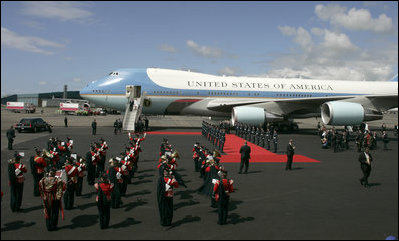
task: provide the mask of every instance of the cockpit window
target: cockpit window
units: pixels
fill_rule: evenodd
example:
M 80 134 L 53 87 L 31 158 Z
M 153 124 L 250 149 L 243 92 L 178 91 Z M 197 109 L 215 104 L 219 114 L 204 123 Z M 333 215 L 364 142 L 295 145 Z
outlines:
M 108 75 L 118 75 L 118 72 L 112 72 Z

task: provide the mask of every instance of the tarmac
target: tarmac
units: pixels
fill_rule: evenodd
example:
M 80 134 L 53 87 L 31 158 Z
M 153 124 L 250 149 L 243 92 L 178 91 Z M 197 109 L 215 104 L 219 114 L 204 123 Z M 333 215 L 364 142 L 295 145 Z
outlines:
M 202 185 L 202 180 L 194 170 L 192 155 L 193 144 L 197 141 L 211 149 L 211 144 L 199 134 L 179 135 L 174 132 L 201 132 L 201 122 L 208 117 L 191 117 L 161 116 L 149 117 L 151 131 L 173 132 L 176 134 L 148 134 L 142 145 L 138 172 L 128 188 L 126 197 L 122 197 L 123 205 L 120 209 L 111 209 L 110 227 L 105 230 L 100 230 L 98 212 L 95 202 L 95 189 L 84 180 L 83 196 L 74 198 L 76 207 L 72 210 L 65 210 L 65 220 L 59 220 L 57 231 L 50 232 L 46 229 L 41 199 L 33 196 L 33 179 L 30 173 L 28 161 L 30 156 L 34 154 L 34 145 L 44 149 L 48 140 L 52 135 L 64 140 L 69 136 L 74 140 L 74 152 L 83 155 L 89 150 L 90 141 L 98 141 L 102 136 L 110 146 L 106 159 L 118 155 L 129 141 L 126 133 L 113 135 L 113 122 L 118 118 L 122 119 L 122 115 L 95 116 L 98 123 L 97 135 L 92 137 L 90 124 L 94 117 L 68 116 L 68 127 L 64 127 L 63 115 L 56 114 L 53 109 L 45 109 L 42 116 L 39 111 L 34 114 L 12 113 L 2 109 L 1 114 L 1 190 L 5 193 L 1 205 L 1 239 L 97 239 L 220 239 L 224 240 L 253 239 L 375 239 L 383 240 L 390 235 L 398 237 L 398 147 L 397 139 L 391 130 L 388 133 L 390 137 L 389 150 L 382 150 L 383 143 L 378 141 L 378 149 L 371 152 L 375 160 L 369 180 L 371 187 L 365 188 L 359 183 L 362 173 L 353 141 L 350 150 L 335 153 L 330 149 L 321 149 L 320 139 L 315 135 L 317 119 L 300 120 L 300 131 L 292 134 L 280 134 L 278 154 L 284 155 L 289 138 L 293 138 L 296 146 L 296 154 L 316 159 L 318 163 L 299 163 L 294 161 L 292 171 L 284 171 L 285 163 L 250 163 L 248 174 L 238 174 L 239 163 L 223 163 L 229 177 L 234 180 L 235 192 L 231 194 L 228 218 L 228 224 L 221 226 L 217 224 L 217 210 L 210 207 L 210 200 L 195 191 Z M 52 134 L 46 131 L 37 133 L 17 133 L 13 149 L 25 152 L 24 164 L 28 165 L 22 204 L 23 212 L 11 213 L 7 168 L 7 160 L 11 158 L 14 152 L 7 149 L 6 130 L 24 116 L 39 116 L 54 126 Z M 181 187 L 175 189 L 173 222 L 171 227 L 162 227 L 159 222 L 156 192 L 158 174 L 157 165 L 159 157 L 159 147 L 163 137 L 167 137 L 174 148 L 181 154 L 178 170 L 187 184 L 187 188 Z M 391 129 L 397 122 L 397 114 L 392 114 L 383 120 L 369 123 L 370 129 L 378 130 L 383 122 Z

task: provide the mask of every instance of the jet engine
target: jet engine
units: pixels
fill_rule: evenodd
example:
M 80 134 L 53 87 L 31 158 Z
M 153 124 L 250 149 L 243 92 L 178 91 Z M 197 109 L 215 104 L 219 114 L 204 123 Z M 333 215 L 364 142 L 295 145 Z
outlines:
M 284 118 L 279 116 L 269 113 L 264 109 L 259 107 L 241 106 L 239 107 L 234 107 L 232 111 L 231 120 L 232 125 L 235 125 L 236 122 L 240 122 L 253 125 L 258 125 L 263 124 L 267 119 L 267 121 L 276 120 L 281 120 Z
M 379 120 L 383 118 L 382 113 L 377 111 L 365 108 L 360 104 L 356 103 L 339 101 L 330 101 L 332 102 L 327 102 L 321 105 L 321 115 L 323 123 L 327 125 L 358 125 L 365 121 Z

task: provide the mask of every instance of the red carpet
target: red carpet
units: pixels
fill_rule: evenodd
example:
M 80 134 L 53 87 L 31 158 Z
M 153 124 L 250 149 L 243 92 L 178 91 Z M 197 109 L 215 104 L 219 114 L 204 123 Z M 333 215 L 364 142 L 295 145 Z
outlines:
M 161 132 L 153 131 L 151 132 L 147 132 L 147 134 L 158 135 L 201 135 L 201 132 Z
M 226 134 L 226 140 L 224 148 L 226 155 L 222 155 L 220 162 L 224 163 L 231 162 L 241 162 L 241 155 L 239 151 L 245 140 L 236 136 L 232 134 Z M 281 162 L 286 162 L 288 157 L 284 154 L 282 155 L 276 154 L 254 144 L 250 142 L 246 143 L 250 146 L 251 150 L 251 156 L 250 163 L 259 162 L 257 163 L 266 162 L 276 163 Z M 317 160 L 300 155 L 295 154 L 293 160 L 294 163 L 303 162 L 319 162 Z M 279 144 L 280 152 L 282 149 L 286 150 L 286 145 Z

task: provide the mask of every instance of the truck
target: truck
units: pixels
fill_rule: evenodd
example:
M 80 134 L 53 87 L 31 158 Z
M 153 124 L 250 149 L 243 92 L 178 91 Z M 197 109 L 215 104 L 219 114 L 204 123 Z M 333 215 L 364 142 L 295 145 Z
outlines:
M 35 113 L 36 109 L 35 105 L 31 103 L 19 102 L 7 102 L 7 106 L 6 109 L 8 109 L 14 112 L 18 112 L 24 111 L 27 113 Z
M 60 103 L 60 110 L 63 112 L 70 112 L 74 113 L 80 109 L 79 104 L 80 103 L 70 103 L 66 102 L 64 103 Z

